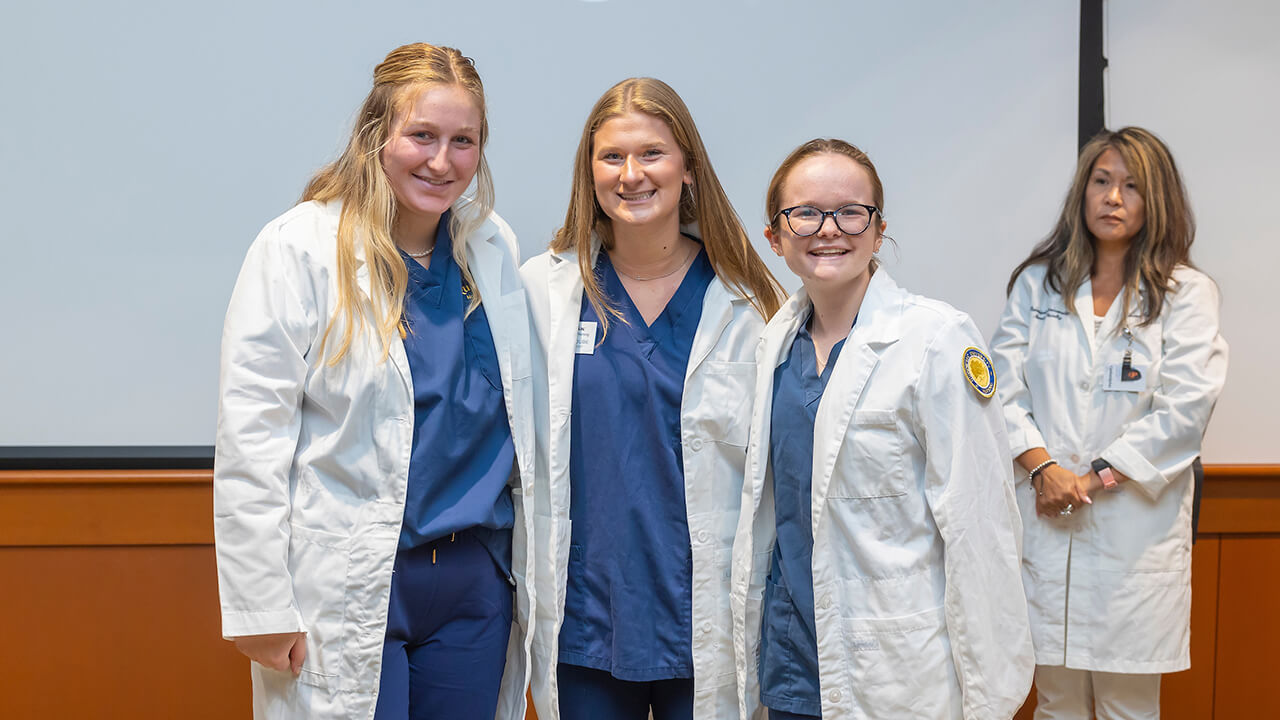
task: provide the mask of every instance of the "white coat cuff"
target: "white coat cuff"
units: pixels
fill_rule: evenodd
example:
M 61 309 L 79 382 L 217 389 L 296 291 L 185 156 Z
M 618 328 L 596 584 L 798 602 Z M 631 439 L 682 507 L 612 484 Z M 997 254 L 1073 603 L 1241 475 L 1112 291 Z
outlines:
M 1016 458 L 1028 450 L 1040 447 L 1047 447 L 1041 434 L 1036 429 L 1023 429 L 1011 433 L 1009 436 L 1009 441 L 1011 452 L 1011 457 Z
M 224 612 L 222 619 L 222 632 L 224 639 L 232 639 L 240 636 L 295 632 L 303 631 L 304 627 L 301 616 L 294 607 L 282 610 L 254 612 L 247 611 L 239 612 Z
M 1169 484 L 1163 473 L 1124 440 L 1117 440 L 1101 453 L 1101 457 L 1129 478 L 1145 494 L 1152 500 L 1156 500 Z

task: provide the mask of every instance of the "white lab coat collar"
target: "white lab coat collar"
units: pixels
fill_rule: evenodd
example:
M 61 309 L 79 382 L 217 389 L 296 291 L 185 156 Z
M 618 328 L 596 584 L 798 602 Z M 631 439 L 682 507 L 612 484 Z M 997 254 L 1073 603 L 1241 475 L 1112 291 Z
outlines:
M 872 275 L 855 323 L 850 332 L 833 368 L 824 396 L 833 400 L 820 403 L 815 420 L 815 430 L 826 428 L 830 443 L 816 436 L 812 472 L 812 523 L 815 533 L 821 520 L 838 453 L 863 389 L 878 364 L 881 350 L 898 341 L 901 334 L 901 318 L 905 293 L 882 267 Z M 809 317 L 812 302 L 802 288 L 785 303 L 768 327 L 762 343 L 761 367 L 775 368 L 785 360 L 800 326 Z M 751 463 L 763 464 L 767 457 L 768 443 L 756 442 Z M 753 504 L 758 507 L 763 487 L 753 489 Z M 762 402 L 771 406 L 772 398 L 766 394 Z

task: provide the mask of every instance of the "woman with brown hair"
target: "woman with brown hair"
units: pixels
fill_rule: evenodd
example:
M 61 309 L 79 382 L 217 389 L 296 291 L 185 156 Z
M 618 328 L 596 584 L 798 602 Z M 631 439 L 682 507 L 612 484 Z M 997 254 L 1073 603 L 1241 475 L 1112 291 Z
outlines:
M 378 67 L 345 152 L 310 181 L 301 203 L 267 225 L 249 249 L 228 308 L 223 334 L 214 487 L 215 534 L 224 635 L 252 660 L 254 709 L 256 718 L 374 718 L 378 720 L 523 718 L 527 678 L 527 628 L 533 588 L 523 583 L 529 552 L 523 533 L 528 521 L 517 490 L 531 482 L 534 459 L 528 322 L 513 233 L 492 209 L 492 185 L 483 152 L 488 136 L 483 86 L 471 60 L 454 49 L 418 43 L 394 49 Z
M 840 139 L 815 139 L 796 148 L 777 169 L 768 188 L 766 238 L 803 284 L 770 321 L 760 345 L 742 510 L 733 556 L 733 604 L 742 719 L 787 720 L 1008 719 L 1022 703 L 1031 681 L 1032 651 L 1019 569 L 1017 511 L 996 384 L 976 326 L 966 314 L 942 302 L 911 293 L 898 286 L 877 260 L 886 229 L 884 188 L 874 165 L 864 151 Z
M 778 308 L 780 289 L 754 250 L 718 181 L 688 109 L 672 88 L 652 78 L 631 78 L 608 90 L 589 114 L 577 152 L 568 212 L 548 252 L 529 261 L 523 269 L 541 354 L 539 423 L 548 425 L 539 442 L 546 482 L 538 482 L 534 525 L 538 556 L 536 578 L 540 591 L 534 645 L 534 703 L 542 720 L 589 718 L 722 719 L 736 712 L 728 588 L 729 555 L 740 495 L 755 344 L 768 316 Z
M 1023 569 L 1036 652 L 1037 718 L 1158 718 L 1160 673 L 1188 669 L 1191 553 L 1192 465 L 1227 371 L 1227 347 L 1219 332 L 1219 295 L 1214 283 L 1190 263 L 1195 226 L 1184 187 L 1168 147 L 1146 129 L 1129 127 L 1102 133 L 1085 145 L 1056 227 L 1011 274 L 1005 310 L 992 344 L 1014 459 L 1024 472 L 1019 499 L 1025 532 Z

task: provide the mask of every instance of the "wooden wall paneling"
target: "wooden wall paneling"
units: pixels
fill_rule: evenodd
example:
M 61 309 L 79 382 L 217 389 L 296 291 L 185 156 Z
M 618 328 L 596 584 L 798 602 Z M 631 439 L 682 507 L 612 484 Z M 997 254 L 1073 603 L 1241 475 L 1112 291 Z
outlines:
M 1280 467 L 1272 465 L 1206 465 L 1206 481 L 1204 485 L 1199 529 L 1200 533 L 1217 534 L 1280 533 Z
M 212 543 L 210 470 L 149 471 L 76 471 L 0 471 L 0 577 L 5 578 L 0 604 L 6 650 L 0 654 L 0 717 L 7 719 L 70 717 L 185 718 L 193 719 L 249 717 L 249 663 L 220 637 Z M 1168 720 L 1280 716 L 1280 701 L 1269 695 L 1269 648 L 1280 642 L 1280 617 L 1274 611 L 1280 599 L 1280 466 L 1208 466 L 1199 542 L 1193 551 L 1192 670 L 1164 678 L 1164 715 Z M 1016 718 L 1030 720 L 1035 692 Z
M 1163 675 L 1160 702 L 1164 720 L 1212 720 L 1218 615 L 1219 564 L 1221 544 L 1220 537 L 1201 535 L 1192 549 L 1191 659 L 1191 670 Z
M 1280 696 L 1275 691 L 1275 648 L 1280 645 L 1280 554 L 1280 537 L 1232 537 L 1222 539 L 1219 603 L 1219 617 L 1214 714 L 1215 719 L 1280 717 Z
M 191 544 L 212 544 L 212 474 L 211 470 L 145 471 L 0 471 L 0 546 L 60 546 Z
M 148 546 L 144 547 L 0 548 L 0 573 L 6 588 L 0 595 L 0 616 L 4 629 L 4 647 L 0 654 L 0 716 L 8 720 L 49 720 L 55 718 L 89 718 L 215 720 L 251 717 L 248 661 L 221 637 L 213 552 L 211 546 Z

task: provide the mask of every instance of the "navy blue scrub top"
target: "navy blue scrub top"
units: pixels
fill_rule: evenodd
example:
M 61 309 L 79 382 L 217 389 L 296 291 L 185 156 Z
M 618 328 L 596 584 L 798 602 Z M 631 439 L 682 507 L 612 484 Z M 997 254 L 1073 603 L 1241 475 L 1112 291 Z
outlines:
M 759 663 L 761 703 L 772 709 L 804 715 L 821 716 L 812 570 L 813 546 L 811 496 L 815 417 L 844 340 L 833 345 L 821 376 L 817 371 L 814 344 L 806 321 L 793 342 L 787 360 L 775 369 L 770 444 L 777 536 L 763 602 L 761 647 Z
M 592 354 L 575 354 L 571 425 L 570 481 L 572 526 L 564 620 L 560 635 L 560 662 L 604 671 L 621 680 L 638 682 L 692 677 L 691 549 L 686 512 L 680 417 L 684 380 L 706 290 L 715 273 L 701 249 L 664 311 L 648 327 L 627 293 L 605 252 L 600 251 L 594 270 L 609 303 L 623 313 L 626 323 L 612 317 L 608 334 Z M 579 320 L 600 323 L 593 306 L 583 297 Z
M 483 305 L 464 318 L 472 294 L 452 256 L 448 212 L 440 220 L 429 268 L 402 252 L 409 274 L 404 316 L 407 332 L 403 343 L 411 371 L 415 410 L 404 519 L 399 545 L 402 550 L 415 547 L 470 528 L 509 577 L 514 510 L 508 484 L 514 465 L 514 448 L 507 417 L 496 350 Z

